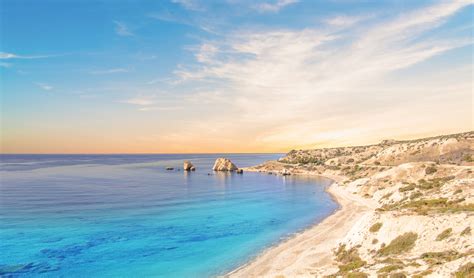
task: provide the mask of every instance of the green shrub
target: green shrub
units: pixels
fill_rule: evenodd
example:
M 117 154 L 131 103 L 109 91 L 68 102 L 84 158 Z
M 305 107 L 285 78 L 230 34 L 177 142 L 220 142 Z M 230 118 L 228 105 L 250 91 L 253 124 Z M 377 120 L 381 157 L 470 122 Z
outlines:
M 434 271 L 430 269 L 427 270 L 423 271 L 418 273 L 418 274 L 413 275 L 412 278 L 422 278 L 432 273 Z
M 436 241 L 441 241 L 449 237 L 452 233 L 452 228 L 449 228 L 447 229 L 442 232 L 436 237 Z
M 383 224 L 380 222 L 373 224 L 369 229 L 370 232 L 374 233 L 378 231 L 379 231 Z
M 354 247 L 348 250 L 346 250 L 345 245 L 340 245 L 337 251 L 335 252 L 336 260 L 342 263 L 346 263 L 350 262 L 354 260 L 360 259 L 358 252 L 359 251 L 355 248 Z
M 455 277 L 458 278 L 469 278 L 474 277 L 474 263 L 470 262 L 466 264 L 462 266 L 461 266 L 455 274 Z
M 462 231 L 460 235 L 463 236 L 472 234 L 471 233 L 471 227 L 469 226 L 467 227 Z
M 411 194 L 409 198 L 412 200 L 420 197 L 423 195 L 420 191 L 415 191 L 417 192 L 414 192 Z
M 345 249 L 345 245 L 341 245 L 335 253 L 336 257 L 336 260 L 342 263 L 342 265 L 339 265 L 339 273 L 345 273 L 349 271 L 357 269 L 365 265 L 367 263 L 361 259 L 358 253 L 358 249 L 354 247 L 348 250 Z
M 397 237 L 391 241 L 388 245 L 384 247 L 379 250 L 379 254 L 386 256 L 386 255 L 395 254 L 400 254 L 407 251 L 411 250 L 415 245 L 416 239 L 417 241 L 418 236 L 417 234 L 412 232 L 408 232 Z
M 473 162 L 474 160 L 470 154 L 466 154 L 465 156 L 464 154 L 463 160 L 467 162 Z
M 403 187 L 399 188 L 399 192 L 404 192 L 414 190 L 416 188 L 414 184 L 410 184 L 410 185 Z
M 390 274 L 389 278 L 406 278 L 407 276 L 403 273 L 392 273 L 394 274 Z
M 434 252 L 430 252 L 424 253 L 419 257 L 424 260 L 429 264 L 431 265 L 440 264 L 446 262 L 452 261 L 462 257 L 462 254 L 460 254 L 456 251 L 452 250 L 447 250 L 449 251 Z
M 348 278 L 364 278 L 368 277 L 367 273 L 359 272 L 355 271 L 357 272 L 350 272 L 348 273 L 343 277 Z
M 435 188 L 439 188 L 445 184 L 443 183 L 445 183 L 455 178 L 454 176 L 445 176 L 447 177 L 429 179 L 429 180 L 420 179 L 417 184 L 416 187 L 420 189 L 427 190 Z
M 400 265 L 394 264 L 396 265 L 388 265 L 383 267 L 376 272 L 381 273 L 388 273 L 394 271 L 394 270 L 403 269 L 403 267 L 404 266 Z
M 403 264 L 403 261 L 399 259 L 388 257 L 382 260 L 377 261 L 378 263 L 389 264 Z
M 340 273 L 341 272 L 345 272 L 357 269 L 365 265 L 366 263 L 366 262 L 360 259 L 353 261 L 339 266 Z

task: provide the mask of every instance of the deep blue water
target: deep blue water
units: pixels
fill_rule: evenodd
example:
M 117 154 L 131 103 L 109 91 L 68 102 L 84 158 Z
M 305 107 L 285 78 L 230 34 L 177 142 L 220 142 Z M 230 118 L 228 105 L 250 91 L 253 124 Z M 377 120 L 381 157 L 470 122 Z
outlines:
M 220 275 L 248 261 L 264 249 L 321 220 L 338 207 L 323 189 L 331 183 L 327 179 L 288 177 L 246 172 L 242 175 L 231 173 L 214 173 L 210 170 L 217 155 L 1 155 L 0 174 L 0 272 L 2 276 L 23 277 L 41 276 L 48 277 L 203 277 Z M 244 154 L 224 154 L 240 167 L 250 166 L 280 157 L 280 155 Z M 196 172 L 166 171 L 165 166 L 181 167 L 184 159 L 193 161 L 197 168 Z

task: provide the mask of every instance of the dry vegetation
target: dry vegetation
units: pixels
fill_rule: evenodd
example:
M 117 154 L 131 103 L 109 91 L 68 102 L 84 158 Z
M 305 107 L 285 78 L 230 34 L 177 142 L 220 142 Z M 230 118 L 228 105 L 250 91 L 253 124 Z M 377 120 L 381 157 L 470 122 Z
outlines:
M 334 270 L 318 271 L 333 277 L 469 277 L 474 277 L 474 240 L 469 223 L 474 223 L 474 132 L 457 134 L 407 141 L 388 140 L 376 145 L 306 150 L 294 150 L 278 161 L 273 161 L 254 167 L 255 170 L 273 173 L 321 175 L 329 177 L 337 177 L 339 185 L 351 192 L 376 203 L 377 207 L 369 217 L 365 217 L 334 249 Z

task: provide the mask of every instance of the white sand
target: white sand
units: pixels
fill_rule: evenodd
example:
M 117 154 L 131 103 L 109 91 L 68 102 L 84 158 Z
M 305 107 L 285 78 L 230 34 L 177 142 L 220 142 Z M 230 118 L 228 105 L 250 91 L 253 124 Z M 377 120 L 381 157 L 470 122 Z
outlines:
M 333 263 L 332 256 L 334 247 L 338 244 L 339 240 L 343 239 L 357 223 L 367 215 L 372 213 L 376 206 L 372 201 L 351 193 L 334 182 L 327 190 L 336 200 L 340 205 L 340 209 L 320 223 L 288 240 L 274 247 L 267 250 L 253 261 L 228 274 L 229 277 L 274 277 L 281 275 L 292 277 L 296 276 L 303 277 L 313 277 L 318 274 L 318 269 L 331 270 L 337 271 L 337 267 Z

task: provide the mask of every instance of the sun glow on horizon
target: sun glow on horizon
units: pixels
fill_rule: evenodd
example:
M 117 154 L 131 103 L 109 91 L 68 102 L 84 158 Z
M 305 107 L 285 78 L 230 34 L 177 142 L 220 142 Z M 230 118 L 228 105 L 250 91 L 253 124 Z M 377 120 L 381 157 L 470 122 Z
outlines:
M 139 4 L 90 2 L 71 3 L 26 1 L 2 1 L 2 45 L 0 49 L 1 153 L 282 153 L 294 149 L 374 144 L 384 139 L 411 139 L 473 130 L 473 1 L 421 1 L 361 3 L 329 1 L 264 1 L 257 5 L 250 1 L 144 1 Z

